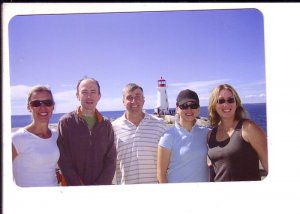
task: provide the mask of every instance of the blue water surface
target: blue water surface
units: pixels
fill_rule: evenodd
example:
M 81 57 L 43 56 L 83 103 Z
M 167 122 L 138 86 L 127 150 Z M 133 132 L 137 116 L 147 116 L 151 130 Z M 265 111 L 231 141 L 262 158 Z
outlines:
M 266 104 L 264 103 L 257 103 L 255 104 L 245 104 L 243 105 L 248 112 L 250 117 L 250 119 L 254 120 L 260 127 L 262 127 L 265 132 L 267 132 L 267 127 L 266 108 Z M 31 122 L 31 115 L 12 115 L 11 118 L 12 128 L 21 127 L 25 126 Z M 101 112 L 104 116 L 108 118 L 115 119 L 121 116 L 125 112 L 123 111 L 105 111 Z M 50 120 L 50 123 L 57 123 L 60 117 L 64 115 L 64 113 L 56 113 L 58 114 L 53 114 Z M 200 107 L 200 116 L 203 117 L 208 117 L 208 111 L 207 106 L 203 106 L 205 107 Z M 152 109 L 147 109 L 145 110 L 149 113 L 151 114 L 155 111 Z

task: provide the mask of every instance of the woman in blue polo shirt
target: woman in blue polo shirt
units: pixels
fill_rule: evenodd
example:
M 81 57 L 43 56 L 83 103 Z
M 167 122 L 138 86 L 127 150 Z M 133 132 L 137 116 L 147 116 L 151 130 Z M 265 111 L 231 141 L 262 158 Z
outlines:
M 177 118 L 174 127 L 166 131 L 160 140 L 158 148 L 157 171 L 158 183 L 171 183 L 194 182 L 209 182 L 209 169 L 207 163 L 207 153 L 208 149 L 206 144 L 207 134 L 209 130 L 205 127 L 200 127 L 195 123 L 200 111 L 199 100 L 197 93 L 191 90 L 187 89 L 180 92 L 177 97 L 176 106 Z

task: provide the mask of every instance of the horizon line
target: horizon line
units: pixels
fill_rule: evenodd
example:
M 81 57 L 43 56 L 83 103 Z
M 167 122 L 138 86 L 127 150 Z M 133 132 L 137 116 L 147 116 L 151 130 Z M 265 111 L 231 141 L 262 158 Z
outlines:
M 124 109 L 122 110 L 104 110 L 100 111 L 102 110 L 98 111 L 101 113 L 102 112 L 108 112 L 123 111 L 127 111 Z M 11 114 L 11 116 L 29 116 L 32 114 Z M 253 104 L 266 104 L 266 102 L 258 102 L 256 103 L 243 103 L 242 105 L 248 104 L 246 105 Z M 69 112 L 67 112 L 53 112 L 53 114 L 65 114 Z M 142 110 L 153 110 L 153 112 L 155 108 L 149 108 L 145 109 Z M 205 106 L 200 106 L 200 108 L 208 107 L 208 105 L 203 105 Z M 170 109 L 174 109 L 177 107 L 170 107 L 172 108 L 168 108 Z

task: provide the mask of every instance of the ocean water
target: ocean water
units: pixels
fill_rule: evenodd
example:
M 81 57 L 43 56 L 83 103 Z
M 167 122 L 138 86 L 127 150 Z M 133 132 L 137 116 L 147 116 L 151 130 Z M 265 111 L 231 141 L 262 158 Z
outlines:
M 267 134 L 267 130 L 266 109 L 266 104 L 264 103 L 258 103 L 254 104 L 244 104 L 245 109 L 248 111 L 250 118 L 263 128 L 263 129 Z M 12 115 L 11 118 L 12 128 L 21 127 L 25 126 L 31 122 L 31 115 Z M 113 119 L 120 117 L 125 112 L 123 111 L 104 111 L 102 112 L 101 112 L 105 117 Z M 53 114 L 51 120 L 50 118 L 50 123 L 57 123 L 59 119 L 65 113 L 60 113 L 56 114 Z M 203 117 L 208 117 L 208 111 L 207 106 L 203 106 L 205 107 L 200 107 L 200 116 Z M 155 111 L 152 109 L 147 109 L 145 110 L 149 113 L 151 114 Z

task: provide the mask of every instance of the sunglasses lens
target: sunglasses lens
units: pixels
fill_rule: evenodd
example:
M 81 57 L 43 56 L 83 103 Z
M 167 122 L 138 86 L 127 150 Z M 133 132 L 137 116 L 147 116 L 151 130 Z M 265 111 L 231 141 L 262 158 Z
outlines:
M 46 100 L 42 101 L 45 105 L 49 107 L 49 106 L 53 106 L 54 102 L 51 100 Z
M 199 105 L 195 103 L 190 105 L 191 109 L 196 109 L 200 106 Z
M 234 103 L 235 101 L 235 99 L 234 98 L 230 98 L 226 101 L 229 103 Z
M 36 101 L 31 101 L 30 104 L 32 107 L 40 107 L 43 103 L 44 105 L 50 107 L 48 106 L 53 106 L 54 102 L 51 100 L 34 100 Z
M 30 104 L 32 107 L 39 107 L 41 105 L 40 102 L 41 101 L 36 100 L 35 101 L 31 101 Z
M 220 104 L 224 104 L 225 103 L 225 99 L 218 99 L 217 103 Z
M 196 109 L 200 106 L 196 103 L 190 104 L 190 105 L 186 103 L 185 104 L 179 105 L 179 108 L 183 110 L 185 110 L 189 108 L 190 107 L 192 109 Z
M 180 107 L 178 108 L 182 109 L 182 110 L 187 108 L 185 104 L 183 104 L 178 106 Z
M 226 100 L 222 98 L 217 100 L 217 103 L 220 104 L 224 104 L 226 102 L 231 104 L 235 102 L 235 100 L 232 96 L 231 98 L 229 98 Z
M 53 106 L 54 102 L 51 100 L 44 100 L 44 104 L 47 106 Z

